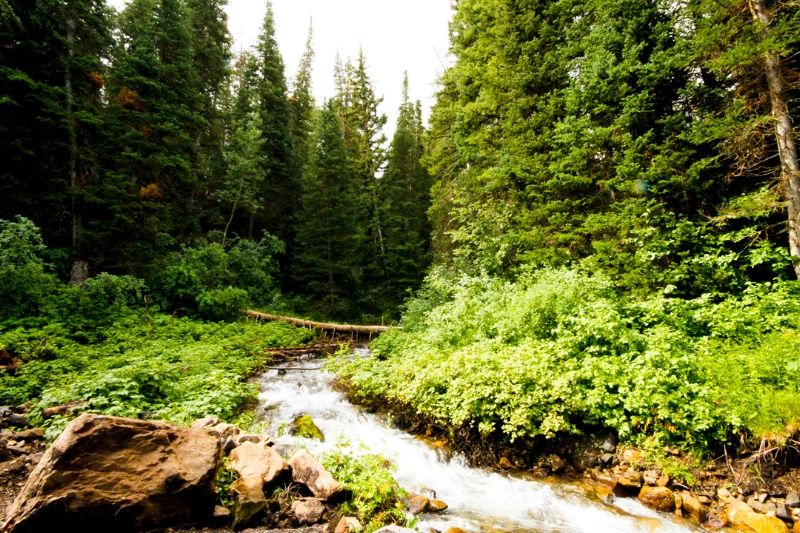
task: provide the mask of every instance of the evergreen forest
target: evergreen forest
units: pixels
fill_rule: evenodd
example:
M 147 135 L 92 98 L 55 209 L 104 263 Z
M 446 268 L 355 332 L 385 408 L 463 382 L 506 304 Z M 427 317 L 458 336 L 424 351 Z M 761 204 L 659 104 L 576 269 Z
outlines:
M 119 13 L 100 0 L 0 0 L 0 352 L 23 363 L 14 376 L 0 371 L 0 404 L 36 400 L 39 407 L 84 400 L 101 413 L 155 411 L 181 423 L 208 413 L 232 418 L 254 393 L 241 379 L 261 362 L 256 348 L 309 342 L 310 334 L 274 324 L 267 341 L 243 322 L 245 309 L 339 321 L 399 325 L 372 343 L 374 357 L 332 363 L 355 399 L 408 411 L 428 422 L 506 445 L 607 430 L 649 451 L 673 446 L 701 457 L 766 441 L 778 447 L 796 442 L 800 420 L 800 176 L 796 129 L 800 114 L 800 4 L 792 0 L 452 0 L 450 66 L 442 73 L 428 123 L 420 102 L 411 100 L 408 76 L 392 139 L 369 68 L 369 50 L 336 63 L 334 95 L 319 104 L 313 89 L 314 41 L 312 27 L 296 78 L 287 80 L 270 3 L 256 46 L 235 54 L 222 0 L 133 0 Z M 195 386 L 173 382 L 185 365 L 208 370 Z M 235 366 L 201 343 L 221 343 L 244 358 Z M 158 363 L 137 368 L 117 360 L 126 352 Z M 180 338 L 192 339 L 178 356 L 164 348 Z M 202 394 L 223 395 L 219 401 L 199 400 Z M 94 385 L 83 374 L 106 376 Z

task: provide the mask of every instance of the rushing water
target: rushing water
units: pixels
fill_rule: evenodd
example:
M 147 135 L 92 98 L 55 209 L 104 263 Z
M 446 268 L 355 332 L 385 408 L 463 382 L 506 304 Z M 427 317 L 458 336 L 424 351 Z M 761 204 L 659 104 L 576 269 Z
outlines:
M 363 446 L 371 453 L 377 453 L 391 459 L 397 467 L 394 477 L 409 492 L 435 491 L 436 498 L 445 501 L 449 507 L 445 513 L 421 515 L 418 524 L 420 532 L 431 526 L 441 531 L 454 526 L 473 532 L 505 531 L 562 532 L 653 532 L 666 533 L 695 531 L 687 525 L 643 507 L 635 499 L 625 498 L 603 503 L 588 499 L 580 487 L 566 484 L 546 483 L 467 466 L 462 457 L 445 459 L 442 450 L 414 436 L 391 427 L 386 420 L 349 403 L 344 395 L 331 387 L 332 374 L 320 369 L 325 359 L 304 359 L 282 365 L 288 370 L 271 370 L 261 376 L 261 409 L 272 435 L 277 435 L 280 425 L 289 423 L 300 413 L 308 413 L 324 434 L 325 442 L 289 436 L 276 437 L 278 447 L 304 447 L 317 455 L 346 440 L 355 450 Z M 358 348 L 356 356 L 369 356 L 368 350 Z M 302 372 L 296 368 L 312 368 Z

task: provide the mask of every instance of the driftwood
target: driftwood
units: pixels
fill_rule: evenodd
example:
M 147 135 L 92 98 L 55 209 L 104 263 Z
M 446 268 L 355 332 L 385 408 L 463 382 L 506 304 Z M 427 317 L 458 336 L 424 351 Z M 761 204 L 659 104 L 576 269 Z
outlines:
M 287 317 L 262 313 L 248 309 L 247 315 L 258 319 L 270 321 L 283 321 L 297 326 L 314 328 L 337 333 L 360 334 L 378 334 L 386 332 L 392 329 L 403 329 L 386 326 L 370 326 L 327 323 L 317 322 L 291 317 Z

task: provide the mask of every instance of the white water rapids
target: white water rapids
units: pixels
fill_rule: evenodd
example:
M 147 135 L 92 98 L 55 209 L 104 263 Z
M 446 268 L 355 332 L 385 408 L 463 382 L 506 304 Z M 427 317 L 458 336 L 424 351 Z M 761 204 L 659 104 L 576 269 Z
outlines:
M 418 529 L 424 531 L 431 527 L 442 531 L 454 526 L 476 533 L 494 530 L 577 533 L 631 532 L 664 533 L 699 531 L 678 520 L 649 510 L 631 498 L 615 499 L 610 504 L 589 500 L 579 487 L 541 482 L 470 467 L 459 457 L 445 461 L 442 452 L 424 441 L 390 426 L 386 420 L 349 403 L 343 394 L 331 388 L 332 375 L 322 370 L 280 372 L 273 369 L 261 376 L 261 413 L 269 424 L 269 433 L 276 436 L 281 424 L 289 424 L 298 414 L 309 414 L 325 436 L 325 442 L 284 435 L 275 439 L 278 447 L 304 447 L 317 456 L 346 440 L 355 450 L 363 445 L 369 453 L 377 453 L 391 460 L 398 467 L 393 476 L 408 492 L 435 491 L 436 498 L 445 501 L 449 507 L 444 513 L 419 516 Z M 324 365 L 324 359 L 305 359 L 288 363 L 283 367 L 316 368 Z M 368 350 L 359 349 L 357 356 L 369 356 Z

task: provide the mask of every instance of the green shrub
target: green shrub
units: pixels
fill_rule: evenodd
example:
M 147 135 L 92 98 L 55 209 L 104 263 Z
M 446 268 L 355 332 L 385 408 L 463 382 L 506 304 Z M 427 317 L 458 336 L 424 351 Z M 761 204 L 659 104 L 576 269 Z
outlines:
M 38 228 L 28 219 L 18 216 L 15 222 L 0 219 L 0 302 L 0 324 L 10 319 L 21 318 L 38 314 L 49 298 L 58 289 L 58 281 L 41 258 L 45 248 Z
M 389 523 L 397 523 L 404 525 L 406 521 L 405 515 L 399 507 L 400 499 L 407 495 L 392 476 L 392 464 L 382 456 L 352 450 L 346 444 L 338 446 L 322 458 L 322 463 L 349 493 L 349 498 L 341 504 L 340 511 L 346 515 L 355 515 L 361 523 L 365 525 L 365 533 L 369 533 Z
M 800 296 L 796 281 L 749 286 L 741 296 L 722 299 L 706 295 L 693 301 L 660 297 L 641 302 L 619 295 L 607 280 L 567 269 L 548 269 L 524 274 L 512 282 L 483 277 L 439 278 L 434 274 L 422 296 L 433 294 L 436 302 L 411 302 L 405 319 L 413 325 L 406 330 L 389 332 L 372 343 L 375 359 L 337 360 L 332 367 L 352 385 L 355 397 L 379 398 L 410 407 L 447 425 L 476 427 L 484 434 L 498 434 L 508 441 L 580 431 L 589 424 L 615 429 L 623 439 L 639 440 L 653 437 L 664 443 L 704 449 L 727 441 L 733 432 L 761 433 L 769 428 L 776 430 L 800 418 L 800 380 L 797 339 L 800 314 Z

